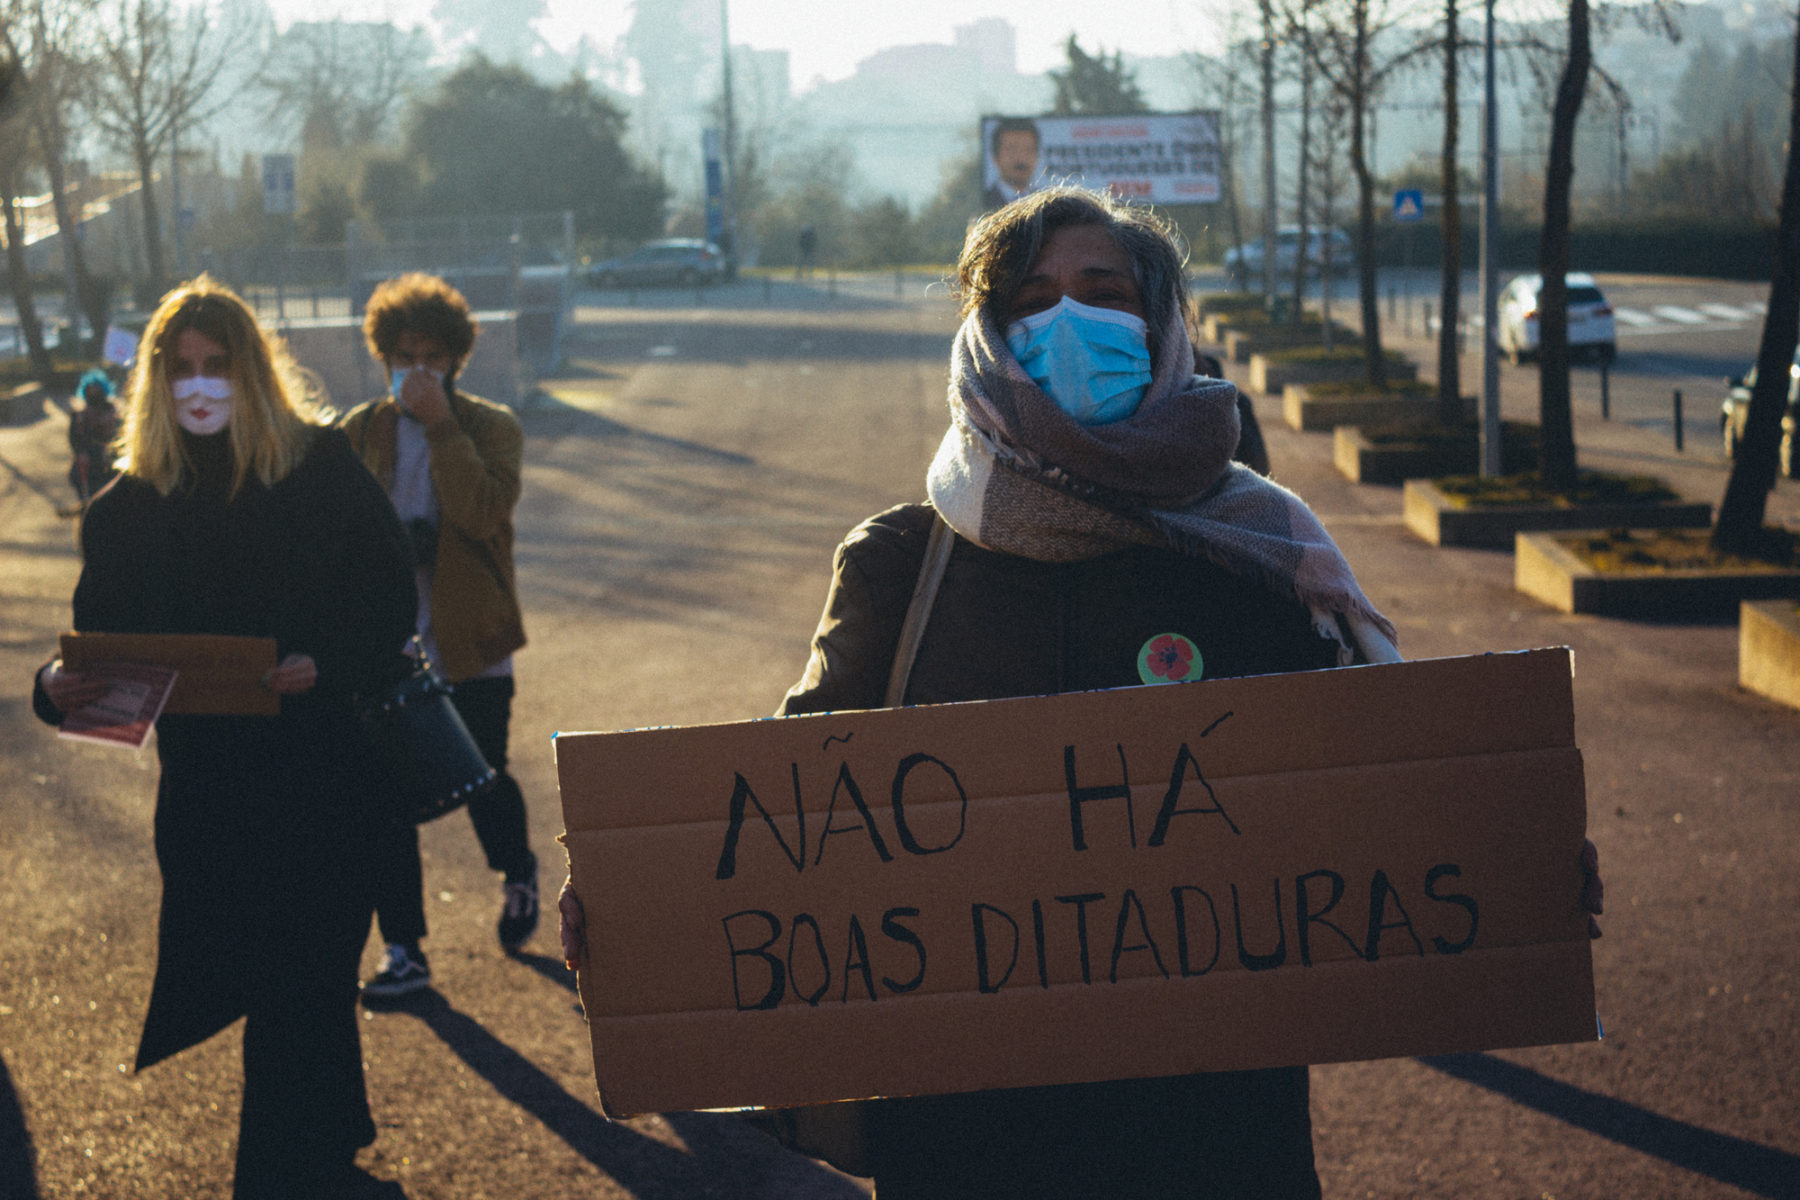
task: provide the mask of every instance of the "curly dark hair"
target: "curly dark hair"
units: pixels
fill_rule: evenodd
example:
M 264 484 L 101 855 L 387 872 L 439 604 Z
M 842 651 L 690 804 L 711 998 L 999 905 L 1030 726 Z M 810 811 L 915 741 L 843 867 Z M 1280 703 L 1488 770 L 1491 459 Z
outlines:
M 394 350 L 402 334 L 410 332 L 432 339 L 454 358 L 460 368 L 473 347 L 478 328 L 465 297 L 444 279 L 426 273 L 412 272 L 387 280 L 376 287 L 367 304 L 363 329 L 367 345 L 376 359 L 384 359 Z
M 958 263 L 957 290 L 962 318 L 981 308 L 999 319 L 1054 232 L 1067 227 L 1096 226 L 1104 228 L 1131 260 L 1146 316 L 1152 360 L 1158 358 L 1162 333 L 1171 318 L 1187 313 L 1183 268 L 1186 257 L 1172 225 L 1150 209 L 1126 204 L 1104 193 L 1076 187 L 1056 186 L 1030 193 L 979 219 L 970 229 Z

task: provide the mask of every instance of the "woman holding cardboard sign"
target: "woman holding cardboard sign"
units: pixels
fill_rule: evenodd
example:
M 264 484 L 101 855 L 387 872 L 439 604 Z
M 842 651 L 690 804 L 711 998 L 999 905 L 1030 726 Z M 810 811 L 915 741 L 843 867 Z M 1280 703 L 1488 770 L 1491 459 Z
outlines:
M 166 714 L 157 723 L 161 776 L 155 820 L 156 848 L 163 879 L 157 971 L 137 1059 L 139 1070 L 190 1047 L 244 1016 L 244 1084 L 234 1197 L 380 1195 L 382 1185 L 354 1167 L 355 1152 L 375 1138 L 363 1081 L 356 1008 L 357 968 L 373 904 L 364 856 L 378 808 L 367 790 L 366 742 L 352 698 L 404 676 L 409 664 L 398 652 L 412 629 L 416 602 L 405 538 L 390 503 L 339 432 L 329 429 L 297 389 L 292 365 L 235 294 L 204 276 L 166 295 L 145 331 L 119 444 L 124 473 L 91 503 L 82 526 L 83 569 L 74 597 L 74 628 L 81 632 L 220 634 L 274 638 L 278 659 L 262 686 L 279 697 L 279 716 Z M 91 697 L 95 682 L 53 660 L 38 674 L 34 706 L 48 722 Z
M 1393 627 L 1366 599 L 1339 550 L 1299 497 L 1231 460 L 1240 434 L 1234 386 L 1194 374 L 1178 248 L 1157 217 L 1089 191 L 1055 187 L 1022 198 L 976 222 L 958 265 L 963 322 L 952 351 L 949 394 L 952 422 L 925 481 L 930 503 L 901 506 L 867 520 L 844 540 L 805 674 L 782 703 L 783 715 L 991 699 L 1398 660 Z M 855 1136 L 815 1140 L 795 1123 L 791 1143 L 871 1173 L 881 1200 L 921 1197 L 1317 1197 L 1305 1067 L 915 1097 L 863 1104 Z M 582 956 L 581 902 L 566 884 L 561 903 L 566 958 Z

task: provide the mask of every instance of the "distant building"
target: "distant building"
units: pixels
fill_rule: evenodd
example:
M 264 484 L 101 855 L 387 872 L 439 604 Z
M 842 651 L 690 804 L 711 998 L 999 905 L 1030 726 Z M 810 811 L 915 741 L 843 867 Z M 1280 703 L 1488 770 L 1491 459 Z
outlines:
M 956 48 L 975 55 L 981 70 L 987 74 L 1008 76 L 1016 74 L 1016 35 L 1010 23 L 1000 18 L 985 18 L 969 24 L 956 27 L 953 32 L 953 41 Z

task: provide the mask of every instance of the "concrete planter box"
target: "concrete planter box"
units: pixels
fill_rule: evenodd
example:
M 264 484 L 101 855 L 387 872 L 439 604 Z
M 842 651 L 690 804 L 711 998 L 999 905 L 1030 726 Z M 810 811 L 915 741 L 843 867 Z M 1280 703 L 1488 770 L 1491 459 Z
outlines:
M 1328 431 L 1344 425 L 1372 425 L 1418 421 L 1431 418 L 1436 413 L 1436 398 L 1429 394 L 1381 393 L 1314 395 L 1305 384 L 1290 384 L 1283 389 L 1283 418 L 1291 428 L 1303 431 Z
M 1800 708 L 1800 606 L 1790 599 L 1742 601 L 1740 612 L 1739 682 L 1744 688 L 1794 708 Z
M 1506 549 L 1515 546 L 1515 535 L 1530 531 L 1560 531 L 1623 528 L 1646 529 L 1707 527 L 1711 522 L 1711 505 L 1699 502 L 1614 503 L 1566 507 L 1521 505 L 1457 507 L 1429 479 L 1413 479 L 1403 484 L 1404 523 L 1416 536 L 1433 545 Z
M 1213 344 L 1222 344 L 1227 336 L 1238 328 L 1237 322 L 1242 319 L 1240 314 L 1228 311 L 1204 316 L 1201 323 L 1201 332 L 1206 341 Z
M 1516 535 L 1515 588 L 1562 612 L 1632 617 L 1730 620 L 1744 599 L 1800 595 L 1800 570 L 1755 572 L 1737 571 L 1596 572 L 1579 558 L 1559 540 L 1578 530 L 1555 533 L 1520 532 Z M 1597 529 L 1588 536 L 1603 536 Z
M 1249 383 L 1251 390 L 1268 393 L 1281 393 L 1291 385 L 1332 382 L 1349 382 L 1363 379 L 1367 374 L 1361 357 L 1337 360 L 1288 362 L 1276 360 L 1260 352 L 1251 356 L 1249 364 Z M 1409 361 L 1391 361 L 1386 365 L 1389 382 L 1410 382 L 1416 379 L 1417 366 Z
M 1228 323 L 1221 326 L 1220 336 L 1213 340 L 1224 347 L 1227 362 L 1248 363 L 1254 355 L 1323 344 L 1323 325 L 1314 322 L 1304 324 L 1297 329 L 1287 326 L 1264 324 L 1233 327 Z M 1359 344 L 1349 331 L 1334 325 L 1334 346 L 1354 346 Z
M 1373 443 L 1364 435 L 1360 426 L 1340 424 L 1335 427 L 1333 461 L 1340 473 L 1353 482 L 1373 484 L 1400 484 L 1407 480 L 1475 472 L 1479 466 L 1479 445 L 1477 439 L 1469 439 L 1466 443 L 1429 445 L 1406 443 Z

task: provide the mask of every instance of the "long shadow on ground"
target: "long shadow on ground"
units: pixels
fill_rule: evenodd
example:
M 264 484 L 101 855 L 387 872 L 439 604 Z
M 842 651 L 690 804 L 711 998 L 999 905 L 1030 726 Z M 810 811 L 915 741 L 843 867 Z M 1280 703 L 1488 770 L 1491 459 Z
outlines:
M 1657 1114 L 1633 1104 L 1558 1081 L 1531 1069 L 1488 1054 L 1473 1053 L 1420 1058 L 1422 1064 L 1637 1151 L 1763 1198 L 1800 1198 L 1800 1156 Z
M 439 993 L 424 993 L 402 1011 L 418 1018 L 456 1054 L 504 1097 L 534 1117 L 575 1151 L 640 1200 L 681 1200 L 703 1194 L 715 1196 L 804 1195 L 822 1200 L 863 1197 L 863 1193 L 841 1178 L 805 1159 L 783 1154 L 777 1172 L 769 1172 L 770 1164 L 747 1161 L 761 1156 L 756 1135 L 728 1117 L 685 1113 L 676 1124 L 689 1148 L 684 1152 L 608 1119 L 568 1093 L 555 1079 L 486 1030 L 480 1023 L 453 1008 Z M 779 1173 L 779 1191 L 756 1189 L 753 1177 L 760 1173 Z
M 34 1149 L 23 1111 L 4 1061 L 0 1058 L 0 1195 L 12 1200 L 37 1200 L 40 1194 L 36 1182 Z

